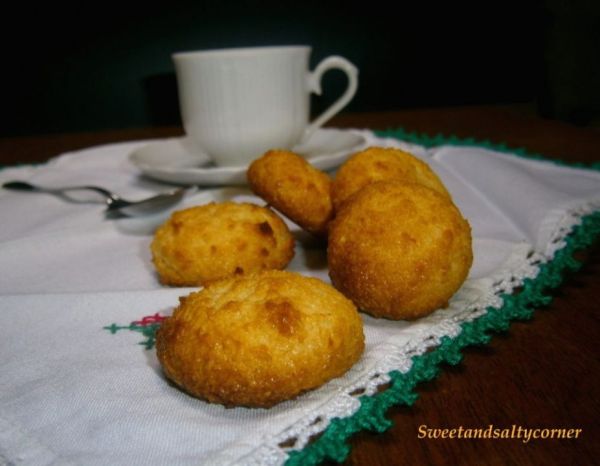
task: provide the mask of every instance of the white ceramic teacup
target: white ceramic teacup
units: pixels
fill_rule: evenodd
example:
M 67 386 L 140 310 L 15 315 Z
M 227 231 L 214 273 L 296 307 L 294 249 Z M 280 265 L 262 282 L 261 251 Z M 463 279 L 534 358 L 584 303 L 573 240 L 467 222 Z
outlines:
M 185 131 L 194 144 L 209 156 L 217 166 L 244 166 L 271 148 L 290 149 L 296 144 L 306 139 L 318 128 L 347 105 L 357 91 L 358 71 L 352 63 L 340 56 L 331 56 L 322 60 L 312 72 L 308 68 L 311 48 L 307 46 L 275 46 L 183 52 L 173 54 L 177 79 L 181 114 Z M 310 107 L 310 92 L 321 94 L 321 76 L 330 69 L 341 69 L 348 76 L 348 85 L 343 94 L 325 111 L 313 121 L 309 123 Z

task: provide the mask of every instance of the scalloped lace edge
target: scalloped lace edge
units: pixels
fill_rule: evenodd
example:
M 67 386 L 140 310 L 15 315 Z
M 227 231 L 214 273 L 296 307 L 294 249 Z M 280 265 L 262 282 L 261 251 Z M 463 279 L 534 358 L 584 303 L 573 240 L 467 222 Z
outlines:
M 504 268 L 497 275 L 500 280 L 489 284 L 488 292 L 481 296 L 487 301 L 489 291 L 493 291 L 491 300 L 496 302 L 488 306 L 470 306 L 452 320 L 459 325 L 458 331 L 451 327 L 445 332 L 438 333 L 444 326 L 437 327 L 430 337 L 407 348 L 412 358 L 408 368 L 399 366 L 391 369 L 386 378 L 390 386 L 385 391 L 360 397 L 361 406 L 345 418 L 332 419 L 321 437 L 315 442 L 302 450 L 286 451 L 287 465 L 314 464 L 327 458 L 341 462 L 349 452 L 349 448 L 345 443 L 351 434 L 366 429 L 381 432 L 391 426 L 391 422 L 385 418 L 385 412 L 390 406 L 403 404 L 412 405 L 418 396 L 412 391 L 419 382 L 433 379 L 437 375 L 441 362 L 456 364 L 462 359 L 461 350 L 467 346 L 486 343 L 492 338 L 487 332 L 507 330 L 512 320 L 530 318 L 535 307 L 549 304 L 551 298 L 546 292 L 559 286 L 566 272 L 577 270 L 580 265 L 573 257 L 574 252 L 591 245 L 600 233 L 600 205 L 589 204 L 586 209 L 568 212 L 566 216 L 571 219 L 571 229 L 566 232 L 562 227 L 560 231 L 565 236 L 557 237 L 556 243 L 564 245 L 561 249 L 557 249 L 550 258 L 531 252 L 523 256 L 524 250 L 516 251 L 507 263 L 521 260 L 521 266 L 513 272 Z M 459 295 L 456 304 L 461 303 Z

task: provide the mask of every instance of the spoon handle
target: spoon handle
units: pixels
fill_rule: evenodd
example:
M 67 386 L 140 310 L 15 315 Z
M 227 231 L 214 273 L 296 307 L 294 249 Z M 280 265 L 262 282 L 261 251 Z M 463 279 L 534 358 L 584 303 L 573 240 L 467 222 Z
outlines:
M 36 191 L 40 189 L 37 187 L 26 182 L 20 181 L 11 181 L 3 184 L 2 187 L 6 189 L 14 190 L 27 191 Z
M 35 185 L 22 181 L 10 181 L 3 184 L 2 187 L 6 189 L 24 191 L 35 192 L 58 193 L 75 190 L 91 190 L 99 193 L 108 199 L 112 199 L 116 200 L 118 197 L 106 189 L 95 186 L 78 186 L 58 188 L 48 188 Z

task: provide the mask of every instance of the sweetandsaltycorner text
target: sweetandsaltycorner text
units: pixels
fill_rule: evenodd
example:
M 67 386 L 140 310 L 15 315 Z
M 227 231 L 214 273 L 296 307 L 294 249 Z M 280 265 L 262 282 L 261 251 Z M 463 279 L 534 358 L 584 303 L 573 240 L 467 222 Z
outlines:
M 491 424 L 486 427 L 476 428 L 467 428 L 460 426 L 453 428 L 432 428 L 423 424 L 418 427 L 418 432 L 417 437 L 420 439 L 520 439 L 524 444 L 528 443 L 532 440 L 547 439 L 578 439 L 581 435 L 584 429 L 576 428 L 529 428 L 514 424 L 510 427 L 497 427 Z

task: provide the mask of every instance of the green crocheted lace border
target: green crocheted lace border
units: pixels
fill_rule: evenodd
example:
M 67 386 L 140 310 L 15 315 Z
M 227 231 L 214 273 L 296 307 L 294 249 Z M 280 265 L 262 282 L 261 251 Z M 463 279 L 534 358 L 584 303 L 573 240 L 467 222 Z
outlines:
M 488 344 L 494 332 L 502 332 L 508 329 L 512 320 L 527 320 L 532 316 L 534 309 L 548 304 L 552 301 L 551 290 L 557 288 L 566 274 L 577 270 L 582 265 L 574 257 L 575 252 L 590 246 L 600 233 L 600 210 L 581 219 L 581 223 L 575 227 L 565 240 L 566 245 L 555 253 L 553 260 L 542 264 L 535 279 L 526 279 L 518 294 L 502 294 L 503 304 L 501 308 L 488 308 L 486 313 L 475 320 L 463 323 L 461 333 L 454 338 L 444 337 L 436 348 L 412 359 L 412 368 L 406 373 L 391 371 L 389 388 L 373 396 L 363 396 L 359 398 L 361 405 L 357 412 L 350 417 L 333 419 L 325 431 L 314 441 L 302 450 L 290 452 L 285 466 L 300 466 L 315 465 L 326 460 L 342 462 L 350 452 L 351 448 L 347 442 L 352 435 L 363 430 L 383 432 L 392 426 L 393 422 L 386 418 L 386 413 L 389 408 L 396 405 L 412 406 L 419 396 L 414 390 L 419 383 L 435 379 L 443 362 L 456 366 L 462 359 L 462 349 L 468 346 Z M 442 135 L 432 136 L 407 132 L 401 128 L 377 132 L 378 136 L 395 138 L 429 147 L 437 145 L 470 145 L 502 151 L 529 158 L 550 160 L 538 154 L 532 154 L 523 149 L 509 149 L 506 145 Z M 588 165 L 557 162 L 566 165 L 600 169 L 600 163 Z

